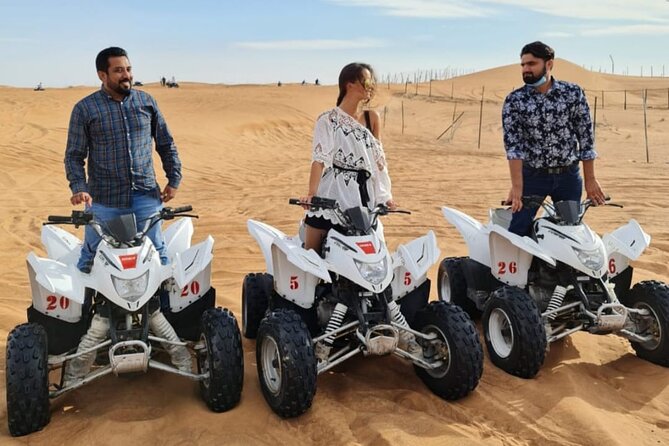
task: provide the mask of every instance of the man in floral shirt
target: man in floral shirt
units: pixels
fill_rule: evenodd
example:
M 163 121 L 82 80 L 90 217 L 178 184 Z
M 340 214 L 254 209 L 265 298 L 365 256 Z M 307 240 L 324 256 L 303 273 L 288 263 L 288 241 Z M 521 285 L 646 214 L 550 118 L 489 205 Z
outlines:
M 603 204 L 605 196 L 594 174 L 594 161 L 596 155 L 589 107 L 583 90 L 577 85 L 555 79 L 551 74 L 554 62 L 554 50 L 545 44 L 537 41 L 524 46 L 521 52 L 521 65 L 523 80 L 526 85 L 510 93 L 505 100 L 502 113 L 505 148 L 510 169 L 512 186 L 506 202 L 511 205 L 513 216 L 509 230 L 520 235 L 528 235 L 537 208 L 529 209 L 522 204 L 522 197 L 531 195 L 550 196 L 553 201 L 571 200 L 580 201 L 583 185 L 579 170 L 579 160 L 583 163 L 584 182 L 587 195 L 595 204 Z

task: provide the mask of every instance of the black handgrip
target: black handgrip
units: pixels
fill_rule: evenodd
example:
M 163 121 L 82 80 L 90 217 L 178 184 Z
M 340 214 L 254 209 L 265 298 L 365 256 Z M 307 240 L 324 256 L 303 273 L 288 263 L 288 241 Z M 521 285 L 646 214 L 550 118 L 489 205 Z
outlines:
M 60 216 L 50 215 L 46 218 L 49 222 L 58 223 L 67 223 L 72 221 L 72 217 L 70 216 Z
M 178 207 L 173 209 L 172 211 L 174 214 L 192 211 L 192 209 L 193 209 L 191 205 L 186 205 L 184 206 Z
M 289 200 L 289 204 L 292 205 L 301 205 L 301 203 L 300 199 L 294 198 L 290 198 Z

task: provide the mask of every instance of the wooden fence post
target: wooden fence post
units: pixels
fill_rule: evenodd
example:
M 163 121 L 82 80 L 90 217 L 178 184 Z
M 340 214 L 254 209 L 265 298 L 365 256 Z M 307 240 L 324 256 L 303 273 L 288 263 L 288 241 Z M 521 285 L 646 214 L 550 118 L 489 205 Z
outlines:
M 644 90 L 642 94 L 643 94 L 643 100 L 644 122 L 644 134 L 645 138 L 646 158 L 646 162 L 649 163 L 649 149 L 648 144 L 647 121 L 647 90 Z
M 483 86 L 482 89 L 482 94 L 480 108 L 479 130 L 478 137 L 478 149 L 480 149 L 481 142 L 482 122 L 483 105 L 484 101 L 484 96 L 485 86 Z

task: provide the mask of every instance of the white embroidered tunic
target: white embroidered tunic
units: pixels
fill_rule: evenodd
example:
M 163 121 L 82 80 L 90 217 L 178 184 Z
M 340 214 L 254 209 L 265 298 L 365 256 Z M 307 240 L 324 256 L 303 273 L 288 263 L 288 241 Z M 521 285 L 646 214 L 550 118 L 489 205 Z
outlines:
M 385 203 L 392 198 L 390 180 L 384 151 L 381 142 L 374 137 L 371 132 L 351 116 L 339 108 L 338 106 L 321 114 L 315 124 L 313 140 L 313 161 L 321 162 L 325 165 L 316 196 L 337 200 L 342 210 L 353 207 L 366 206 L 370 209 L 381 203 Z M 307 215 L 325 218 L 337 224 L 341 223 L 331 210 L 307 211 Z M 363 202 L 364 195 L 364 187 L 369 197 L 368 202 Z

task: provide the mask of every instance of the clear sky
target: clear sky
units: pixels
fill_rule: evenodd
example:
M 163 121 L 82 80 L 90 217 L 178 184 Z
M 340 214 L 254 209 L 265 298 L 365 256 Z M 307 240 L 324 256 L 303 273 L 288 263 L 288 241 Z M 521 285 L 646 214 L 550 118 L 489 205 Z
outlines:
M 647 76 L 652 65 L 656 75 L 661 74 L 664 63 L 669 78 L 669 0 L 275 0 L 166 0 L 160 1 L 0 0 L 0 85 L 33 86 L 42 81 L 45 86 L 98 85 L 93 61 L 98 51 L 109 46 L 122 46 L 128 51 L 137 81 L 155 82 L 163 75 L 179 80 L 218 83 L 260 83 L 313 81 L 318 78 L 324 83 L 335 83 L 340 68 L 348 62 L 361 61 L 371 63 L 379 74 L 431 69 L 484 69 L 518 62 L 521 45 L 536 40 L 542 40 L 555 48 L 557 56 L 594 70 L 611 71 L 611 55 L 617 74 L 625 71 L 638 76 L 642 65 Z

